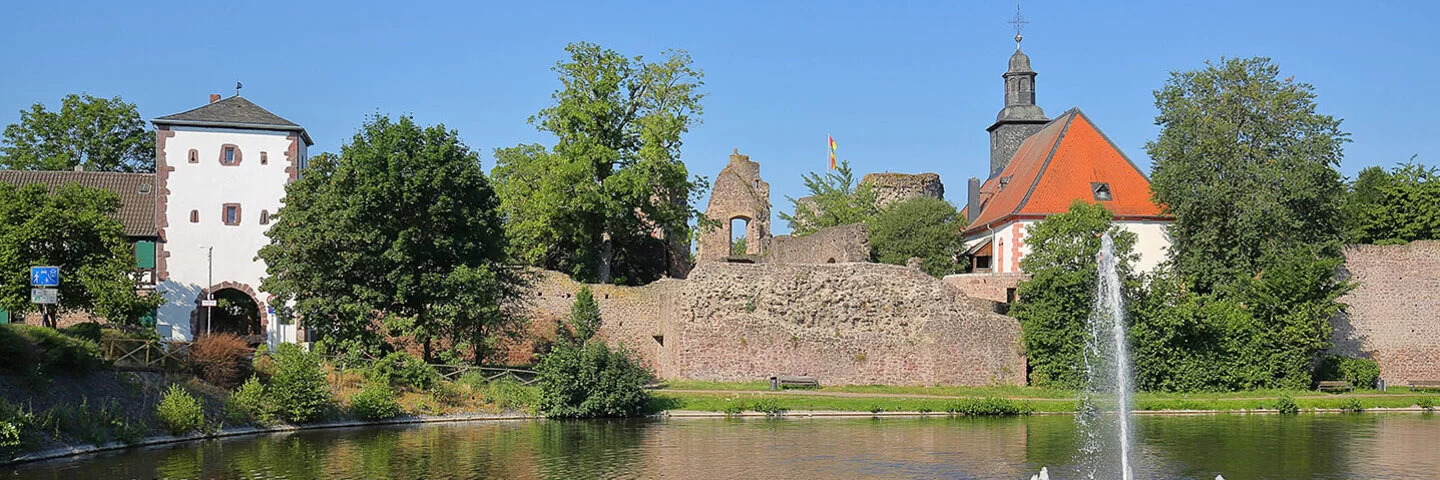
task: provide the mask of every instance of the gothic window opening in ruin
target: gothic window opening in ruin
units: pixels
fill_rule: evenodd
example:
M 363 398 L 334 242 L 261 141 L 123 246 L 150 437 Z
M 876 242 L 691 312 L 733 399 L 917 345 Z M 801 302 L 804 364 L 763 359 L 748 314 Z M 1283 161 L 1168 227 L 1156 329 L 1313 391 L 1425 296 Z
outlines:
M 652 337 L 662 348 L 664 345 L 664 336 L 662 335 L 653 335 Z
M 1098 201 L 1108 201 L 1113 200 L 1112 192 L 1108 183 L 1103 182 L 1091 183 L 1092 190 L 1094 195 L 1094 199 Z
M 750 248 L 748 240 L 749 220 L 743 217 L 736 217 L 729 220 L 730 246 L 730 256 L 741 256 L 746 255 Z

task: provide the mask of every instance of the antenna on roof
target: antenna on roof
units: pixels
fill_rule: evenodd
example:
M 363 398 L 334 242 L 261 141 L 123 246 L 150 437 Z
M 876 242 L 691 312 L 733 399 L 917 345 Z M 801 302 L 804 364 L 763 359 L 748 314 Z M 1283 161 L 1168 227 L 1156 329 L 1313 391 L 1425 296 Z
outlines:
M 243 88 L 243 84 L 239 81 L 237 81 L 235 86 L 236 92 L 235 96 L 239 96 L 240 92 L 240 89 Z
M 1022 35 L 1022 31 L 1025 25 L 1029 23 L 1023 16 L 1019 3 L 1017 3 L 1016 13 L 1013 19 L 1007 23 L 1013 24 L 1016 34 L 1014 38 L 1017 44 L 1017 51 L 1020 47 L 1020 43 L 1023 39 Z

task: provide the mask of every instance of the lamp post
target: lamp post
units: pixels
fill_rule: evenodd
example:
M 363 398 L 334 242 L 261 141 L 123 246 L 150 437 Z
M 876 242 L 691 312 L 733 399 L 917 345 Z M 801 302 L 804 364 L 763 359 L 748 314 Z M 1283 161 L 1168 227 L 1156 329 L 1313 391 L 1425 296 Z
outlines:
M 206 327 L 205 332 L 207 336 L 211 333 L 211 326 L 213 318 L 213 307 L 214 303 L 213 286 L 213 246 L 200 246 L 207 249 L 207 275 L 206 300 L 205 304 L 206 310 Z

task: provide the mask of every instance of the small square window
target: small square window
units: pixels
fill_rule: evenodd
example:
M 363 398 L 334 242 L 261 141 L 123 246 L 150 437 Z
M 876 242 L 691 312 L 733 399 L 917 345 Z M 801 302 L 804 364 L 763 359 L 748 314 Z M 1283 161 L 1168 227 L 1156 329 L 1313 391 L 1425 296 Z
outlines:
M 268 165 L 268 152 L 261 152 L 260 161 L 261 165 Z
M 235 151 L 234 147 L 226 147 L 224 151 L 224 163 L 229 164 L 235 163 Z
M 1097 201 L 1110 201 L 1114 199 L 1108 183 L 1101 182 L 1091 183 L 1094 199 Z
M 222 218 L 225 225 L 239 225 L 241 218 L 241 209 L 239 204 L 225 204 L 222 211 Z

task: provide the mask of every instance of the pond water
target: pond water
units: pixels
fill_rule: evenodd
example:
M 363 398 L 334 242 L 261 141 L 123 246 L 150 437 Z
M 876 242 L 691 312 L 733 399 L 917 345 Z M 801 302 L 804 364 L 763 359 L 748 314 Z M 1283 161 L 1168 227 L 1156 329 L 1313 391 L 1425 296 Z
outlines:
M 509 421 L 313 431 L 164 446 L 1 468 L 0 479 L 103 478 L 272 478 L 305 479 L 360 478 L 430 479 L 713 478 L 821 478 L 1026 479 L 1048 465 L 1055 479 L 1077 478 L 1079 438 L 1070 416 L 1036 416 L 1019 418 L 881 418 L 697 419 L 602 421 Z M 1136 478 L 1181 478 L 1212 479 L 1220 472 L 1228 479 L 1407 479 L 1440 478 L 1440 415 L 1388 414 L 1271 416 L 1267 415 L 1143 416 L 1136 418 Z

